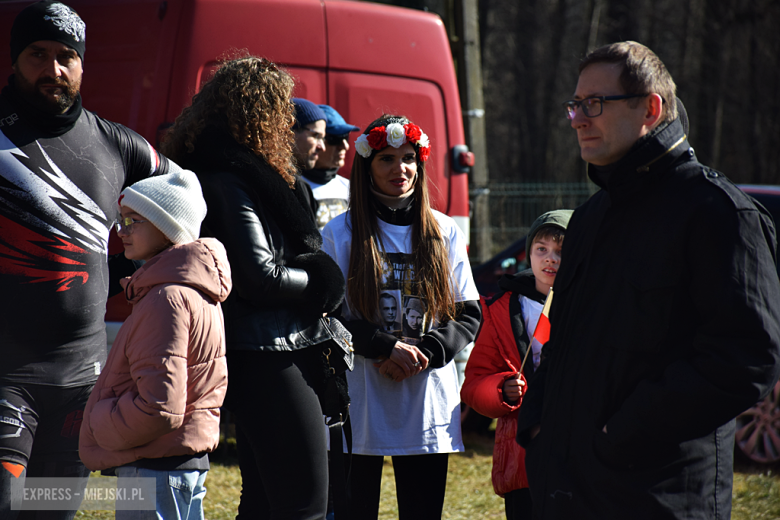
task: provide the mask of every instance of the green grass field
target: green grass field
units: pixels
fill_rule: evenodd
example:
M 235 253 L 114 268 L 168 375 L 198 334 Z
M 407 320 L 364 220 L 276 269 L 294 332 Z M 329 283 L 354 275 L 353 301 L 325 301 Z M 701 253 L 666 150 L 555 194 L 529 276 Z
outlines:
M 450 456 L 448 481 L 443 518 L 464 520 L 485 519 L 505 519 L 503 500 L 493 493 L 490 477 L 492 458 L 492 441 L 481 437 L 466 438 L 466 453 Z M 776 467 L 771 470 L 767 468 L 752 467 L 742 462 L 737 464 L 738 472 L 734 475 L 733 520 L 780 520 L 780 476 Z M 229 457 L 213 457 L 212 465 L 206 483 L 208 490 L 205 500 L 205 516 L 207 520 L 227 520 L 235 517 L 239 500 L 241 478 L 235 460 Z M 379 520 L 397 519 L 397 512 L 392 465 L 389 458 L 385 460 Z M 113 512 L 95 511 L 82 511 L 75 517 L 79 519 L 113 519 Z

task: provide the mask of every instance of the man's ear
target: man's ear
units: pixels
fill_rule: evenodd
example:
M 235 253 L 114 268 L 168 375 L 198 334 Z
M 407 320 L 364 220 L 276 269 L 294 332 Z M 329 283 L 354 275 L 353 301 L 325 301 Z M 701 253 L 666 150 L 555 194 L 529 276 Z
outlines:
M 648 95 L 646 102 L 645 127 L 654 128 L 659 122 L 663 113 L 663 98 L 658 94 L 654 93 Z

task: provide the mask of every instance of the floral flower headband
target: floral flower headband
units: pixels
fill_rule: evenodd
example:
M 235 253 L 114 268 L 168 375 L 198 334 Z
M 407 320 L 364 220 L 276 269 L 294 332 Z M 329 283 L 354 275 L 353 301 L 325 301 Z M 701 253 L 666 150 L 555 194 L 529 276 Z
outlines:
M 419 147 L 419 159 L 424 162 L 430 157 L 430 145 L 428 137 L 418 126 L 412 123 L 400 124 L 402 123 L 394 122 L 384 126 L 373 127 L 368 134 L 361 134 L 355 142 L 355 151 L 364 158 L 368 159 L 375 150 L 379 151 L 385 148 L 389 145 L 397 149 L 407 142 L 411 142 Z

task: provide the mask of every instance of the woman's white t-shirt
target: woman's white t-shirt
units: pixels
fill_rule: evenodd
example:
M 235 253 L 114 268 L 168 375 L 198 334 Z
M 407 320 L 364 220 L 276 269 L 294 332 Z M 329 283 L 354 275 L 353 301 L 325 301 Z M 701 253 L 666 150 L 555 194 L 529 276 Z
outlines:
M 380 375 L 372 360 L 356 355 L 354 371 L 348 373 L 349 391 L 352 403 L 350 409 L 353 433 L 353 453 L 367 455 L 410 455 L 464 451 L 460 428 L 460 390 L 455 362 L 451 362 L 439 369 L 428 369 L 399 383 Z M 412 226 L 396 226 L 379 220 L 379 227 L 384 247 L 384 273 L 380 294 L 385 306 L 395 306 L 394 317 L 391 308 L 385 316 L 389 323 L 394 323 L 393 333 L 407 343 L 419 342 L 419 337 L 437 325 L 425 312 L 425 302 L 412 293 L 410 282 L 413 276 L 410 260 Z M 434 211 L 434 215 L 445 240 L 452 272 L 452 281 L 457 301 L 478 300 L 479 296 L 471 274 L 464 235 L 451 218 Z M 347 212 L 331 220 L 323 231 L 323 249 L 336 260 L 346 278 L 349 265 L 351 241 Z M 363 318 L 351 310 L 347 299 L 342 315 L 349 320 Z M 379 323 L 379 317 L 369 321 Z

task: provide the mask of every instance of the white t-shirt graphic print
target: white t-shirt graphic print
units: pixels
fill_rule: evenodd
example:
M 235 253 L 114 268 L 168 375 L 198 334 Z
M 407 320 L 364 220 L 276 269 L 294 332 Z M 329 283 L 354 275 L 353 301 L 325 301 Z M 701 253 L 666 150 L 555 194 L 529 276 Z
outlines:
M 380 375 L 372 360 L 356 355 L 354 372 L 348 373 L 349 387 L 352 404 L 350 409 L 353 425 L 353 453 L 369 455 L 411 455 L 463 451 L 460 427 L 460 402 L 458 377 L 454 361 L 439 369 L 428 369 L 399 383 Z M 427 308 L 413 287 L 409 258 L 412 228 L 408 226 L 397 226 L 379 221 L 386 262 L 380 295 L 386 292 L 395 297 L 397 306 L 395 321 L 401 328 L 399 337 L 405 337 L 404 328 L 409 336 L 420 335 L 436 327 L 436 321 L 419 310 Z M 466 251 L 465 237 L 451 218 L 433 211 L 445 241 L 452 272 L 452 281 L 457 301 L 478 300 L 479 296 L 473 281 Z M 323 249 L 335 259 L 345 275 L 349 265 L 351 234 L 348 224 L 349 211 L 330 221 L 323 231 Z M 342 311 L 345 319 L 361 319 L 359 315 L 350 311 L 348 299 Z M 377 316 L 372 321 L 382 324 Z
M 431 318 L 427 310 L 427 302 L 419 295 L 419 291 L 413 285 L 414 276 L 413 255 L 406 253 L 394 252 L 392 253 L 381 253 L 383 259 L 382 270 L 382 277 L 380 281 L 380 314 L 378 324 L 383 327 L 383 331 L 391 333 L 404 342 L 414 345 L 418 344 L 423 334 L 431 329 Z M 391 323 L 391 316 L 395 316 Z M 392 328 L 388 327 L 392 322 Z

